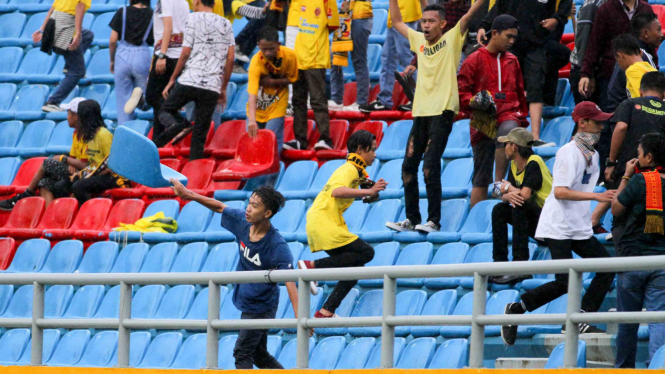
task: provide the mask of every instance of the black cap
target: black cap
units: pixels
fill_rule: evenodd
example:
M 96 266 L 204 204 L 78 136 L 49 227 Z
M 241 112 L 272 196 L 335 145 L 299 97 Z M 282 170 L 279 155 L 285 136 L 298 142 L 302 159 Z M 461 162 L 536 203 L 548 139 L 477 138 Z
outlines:
M 492 30 L 497 30 L 495 31 L 501 32 L 508 29 L 518 28 L 518 20 L 510 15 L 504 14 L 496 17 L 493 22 L 491 30 L 489 32 L 491 33 Z

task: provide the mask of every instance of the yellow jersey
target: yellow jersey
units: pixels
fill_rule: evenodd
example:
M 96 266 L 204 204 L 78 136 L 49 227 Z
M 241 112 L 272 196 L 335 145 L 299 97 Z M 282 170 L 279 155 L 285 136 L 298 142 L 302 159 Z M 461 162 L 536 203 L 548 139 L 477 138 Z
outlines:
M 643 75 L 649 72 L 657 71 L 652 65 L 645 61 L 635 63 L 625 70 L 627 85 L 626 83 L 627 94 L 632 98 L 640 97 L 640 88 L 641 82 Z
M 58 11 L 75 15 L 76 11 L 76 6 L 80 3 L 84 3 L 86 12 L 90 8 L 91 4 L 91 0 L 54 0 L 53 7 L 54 11 Z
M 280 87 L 264 87 L 259 85 L 261 76 L 268 75 L 284 78 L 288 78 L 291 83 L 295 82 L 298 78 L 298 68 L 296 55 L 294 51 L 284 46 L 280 46 L 275 61 L 270 61 L 264 58 L 261 52 L 254 55 L 251 60 L 248 72 L 248 93 L 257 96 L 256 122 L 266 122 L 272 119 L 285 116 L 288 104 L 288 86 Z
M 237 14 L 237 9 L 247 4 L 250 1 L 242 1 L 236 0 L 232 2 L 232 14 L 226 15 L 224 9 L 224 2 L 221 0 L 216 0 L 213 9 L 213 13 L 214 13 L 229 20 L 232 24 L 235 19 L 240 19 L 244 16 Z M 193 10 L 193 5 L 192 0 L 185 0 L 188 2 L 190 10 Z
M 373 17 L 373 10 L 372 6 L 371 1 L 363 0 L 352 0 L 349 5 L 349 9 L 353 10 L 352 15 L 352 19 L 365 19 Z
M 299 19 L 299 30 L 296 40 L 295 49 L 297 56 L 299 70 L 318 69 L 323 68 L 327 69 L 331 67 L 331 58 L 330 49 L 329 32 L 338 28 L 340 23 L 339 18 L 337 4 L 334 0 L 300 0 Z
M 417 21 L 422 18 L 422 11 L 420 1 L 416 0 L 398 0 L 398 3 L 400 10 L 403 22 L 407 23 Z M 387 27 L 390 28 L 392 27 L 392 20 L 389 11 L 387 21 Z
M 291 0 L 289 8 L 289 11 L 287 21 L 287 26 L 299 27 L 300 5 L 300 0 Z

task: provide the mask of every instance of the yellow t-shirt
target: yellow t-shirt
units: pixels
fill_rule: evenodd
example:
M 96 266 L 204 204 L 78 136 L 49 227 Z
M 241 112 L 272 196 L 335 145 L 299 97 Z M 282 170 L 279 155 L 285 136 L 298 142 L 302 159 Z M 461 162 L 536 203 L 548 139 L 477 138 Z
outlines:
M 418 82 L 416 89 L 412 113 L 414 117 L 420 117 L 440 115 L 446 110 L 451 110 L 457 114 L 459 110 L 459 99 L 457 79 L 457 68 L 460 62 L 462 49 L 466 35 L 460 34 L 460 24 L 458 23 L 455 27 L 442 36 L 437 42 L 430 46 L 426 41 L 423 33 L 410 29 L 408 33 L 411 51 L 417 54 L 418 64 Z
M 91 0 L 54 0 L 53 7 L 54 11 L 58 11 L 75 15 L 76 11 L 76 7 L 79 2 L 84 4 L 86 11 L 90 8 L 91 4 Z
M 250 63 L 248 74 L 248 84 L 247 89 L 249 94 L 257 95 L 257 102 L 256 121 L 261 122 L 266 122 L 274 118 L 285 117 L 288 103 L 288 93 L 289 91 L 287 86 L 279 88 L 259 86 L 259 81 L 262 76 L 270 74 L 277 77 L 288 78 L 293 84 L 298 78 L 298 68 L 296 55 L 294 51 L 284 46 L 280 46 L 275 63 L 271 62 L 264 58 L 261 52 L 254 55 Z
M 420 1 L 416 0 L 398 0 L 398 3 L 402 17 L 403 22 L 407 23 L 420 20 L 422 17 L 422 11 Z M 389 12 L 388 14 L 387 21 L 387 27 L 390 28 L 392 27 L 392 20 Z
M 327 69 L 331 67 L 331 62 L 329 32 L 338 28 L 340 23 L 339 18 L 337 4 L 334 0 L 301 0 L 299 14 L 299 31 L 296 39 L 295 50 L 297 55 L 298 65 L 298 69 L 303 70 L 325 68 Z
M 287 21 L 287 26 L 299 27 L 300 5 L 300 0 L 291 0 Z
M 370 1 L 352 0 L 349 6 L 353 11 L 352 15 L 352 19 L 365 19 L 373 17 L 373 10 L 372 5 Z
M 70 152 L 70 156 L 89 163 L 92 170 L 96 169 L 110 153 L 111 146 L 113 139 L 112 133 L 107 128 L 101 127 L 97 132 L 92 140 L 88 142 L 83 142 L 77 138 L 76 134 L 74 134 L 72 146 Z
M 627 94 L 632 98 L 640 97 L 640 91 L 639 91 L 643 75 L 649 72 L 658 71 L 649 64 L 650 63 L 644 61 L 642 62 L 635 63 L 628 68 L 625 73 L 626 77 L 627 85 L 626 83 Z
M 226 16 L 224 9 L 224 4 L 222 0 L 216 0 L 213 9 L 213 13 L 214 13 L 229 20 L 232 24 L 235 19 L 240 19 L 244 16 L 237 14 L 237 10 L 242 6 L 246 5 L 249 1 L 232 1 L 232 14 Z M 193 10 L 193 5 L 192 0 L 187 0 L 190 10 Z
M 342 214 L 350 207 L 354 200 L 351 198 L 345 199 L 332 197 L 332 192 L 337 188 L 341 187 L 358 188 L 360 175 L 358 169 L 352 164 L 347 162 L 334 172 L 315 200 L 308 212 L 306 217 L 307 221 L 306 225 L 306 229 L 309 245 L 312 252 L 323 250 L 328 250 L 341 247 L 355 241 L 359 236 L 350 233 Z

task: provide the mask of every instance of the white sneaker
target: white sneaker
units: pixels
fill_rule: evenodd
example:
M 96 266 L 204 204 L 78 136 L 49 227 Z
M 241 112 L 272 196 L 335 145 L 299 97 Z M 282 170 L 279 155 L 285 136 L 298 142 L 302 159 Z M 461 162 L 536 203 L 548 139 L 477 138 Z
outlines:
M 556 144 L 552 142 L 547 143 L 539 139 L 533 141 L 532 146 L 533 148 L 546 147 L 552 147 L 556 146 Z
M 360 104 L 354 103 L 348 106 L 344 106 L 342 110 L 345 111 L 356 112 L 360 112 L 359 105 Z
M 397 222 L 386 222 L 386 227 L 393 230 L 400 232 L 411 231 L 415 231 L 415 227 L 408 218 L 403 221 Z
M 45 112 L 62 112 L 65 110 L 56 104 L 55 104 L 50 103 L 45 105 L 40 109 Z
M 330 141 L 327 142 L 323 140 L 319 140 L 315 145 L 315 150 L 332 150 L 332 142 Z
M 143 96 L 143 92 L 142 88 L 138 87 L 135 87 L 130 97 L 126 103 L 124 107 L 124 111 L 126 114 L 130 114 L 134 112 L 134 110 L 138 107 L 142 100 Z
M 235 59 L 246 63 L 250 62 L 250 61 L 249 57 L 245 55 L 238 51 L 236 51 L 235 55 Z
M 291 104 L 288 104 L 286 114 L 287 116 L 291 116 L 292 118 L 293 114 L 293 108 Z
M 422 233 L 428 233 L 437 232 L 440 230 L 440 226 L 437 225 L 431 221 L 430 221 L 425 224 L 420 224 L 415 226 L 415 230 Z
M 343 110 L 343 106 L 342 104 L 338 104 L 334 101 L 332 100 L 328 100 L 328 109 L 331 111 L 339 111 Z

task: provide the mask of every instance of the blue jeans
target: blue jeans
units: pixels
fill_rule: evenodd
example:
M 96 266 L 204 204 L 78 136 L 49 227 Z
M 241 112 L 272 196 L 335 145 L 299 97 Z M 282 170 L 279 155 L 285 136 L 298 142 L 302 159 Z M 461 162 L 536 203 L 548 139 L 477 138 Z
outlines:
M 402 72 L 404 68 L 409 65 L 413 57 L 408 39 L 404 37 L 394 28 L 388 28 L 385 42 L 384 43 L 381 58 L 382 68 L 380 76 L 380 84 L 381 90 L 378 96 L 378 101 L 389 109 L 393 107 L 392 95 L 395 81 L 394 72 L 398 71 Z M 405 24 L 410 28 L 415 30 L 418 22 L 416 21 Z
M 275 133 L 277 139 L 278 155 L 281 154 L 283 143 L 284 131 L 284 127 L 285 117 L 277 117 L 279 118 L 274 118 L 265 122 L 261 122 L 257 121 L 257 126 L 258 124 L 259 129 L 265 129 L 271 131 Z M 249 119 L 246 123 L 247 127 L 249 124 Z
M 359 19 L 352 20 L 351 31 L 351 37 L 353 41 L 353 50 L 351 53 L 352 64 L 356 75 L 357 87 L 357 92 L 356 103 L 360 105 L 367 104 L 369 96 L 369 87 L 370 83 L 367 51 L 368 49 L 368 41 L 373 25 L 373 18 Z M 343 67 L 339 66 L 332 66 L 331 71 L 331 94 L 332 100 L 339 104 L 343 103 L 344 89 L 344 84 Z
M 94 33 L 87 29 L 82 29 L 82 38 L 78 49 L 71 51 L 67 51 L 62 55 L 65 61 L 64 69 L 67 70 L 63 79 L 52 94 L 47 101 L 48 104 L 60 104 L 78 84 L 79 80 L 85 76 L 86 72 L 86 67 L 84 58 L 84 54 L 90 46 L 94 38 Z
M 140 87 L 145 93 L 148 78 L 150 71 L 152 56 L 151 49 L 147 46 L 139 46 L 133 45 L 124 41 L 119 41 L 115 61 L 115 73 L 114 77 L 115 81 L 117 108 L 118 126 L 128 121 L 136 119 L 135 113 L 127 114 L 124 111 L 124 106 L 130 97 L 135 87 Z
M 649 311 L 665 311 L 665 270 L 656 270 L 654 271 L 634 271 L 619 273 L 617 287 L 617 312 L 626 312 L 641 311 L 644 306 Z M 617 338 L 617 351 L 615 368 L 635 368 L 639 324 L 619 324 Z M 649 327 L 649 361 L 646 362 L 647 367 L 656 350 L 665 344 L 665 323 L 651 323 Z

